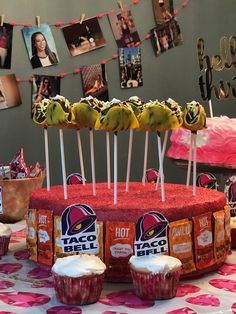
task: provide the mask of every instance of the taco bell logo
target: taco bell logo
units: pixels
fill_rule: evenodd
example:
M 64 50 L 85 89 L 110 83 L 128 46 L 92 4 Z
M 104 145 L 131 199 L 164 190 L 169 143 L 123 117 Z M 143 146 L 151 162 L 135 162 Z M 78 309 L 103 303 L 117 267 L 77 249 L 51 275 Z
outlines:
M 143 256 L 153 254 L 162 254 L 168 251 L 168 247 L 167 230 L 168 222 L 164 216 L 160 213 L 156 212 L 148 212 L 140 217 L 136 224 L 136 233 L 134 247 L 134 252 L 136 256 Z
M 76 252 L 96 254 L 99 249 L 97 236 L 96 215 L 92 209 L 88 206 L 83 204 L 73 204 L 66 208 L 63 212 L 61 218 L 61 233 L 62 231 L 61 242 L 63 252 Z

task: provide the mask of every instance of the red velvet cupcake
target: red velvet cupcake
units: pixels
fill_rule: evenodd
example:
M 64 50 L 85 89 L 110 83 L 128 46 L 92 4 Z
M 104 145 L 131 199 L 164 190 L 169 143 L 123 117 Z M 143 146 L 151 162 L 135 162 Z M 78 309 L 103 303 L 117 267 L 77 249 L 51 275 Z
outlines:
M 54 281 L 54 286 L 58 300 L 66 304 L 71 305 L 81 305 L 90 304 L 94 303 L 98 301 L 101 294 L 103 284 L 104 274 L 106 267 L 104 263 L 96 256 L 92 255 L 83 254 L 79 255 L 68 256 L 63 258 L 58 258 L 52 268 L 53 279 Z
M 5 224 L 1 223 L 0 224 L 0 256 L 2 256 L 6 254 L 8 250 L 11 234 L 12 232 L 10 227 Z
M 179 259 L 170 256 L 162 255 L 150 255 L 143 257 L 138 257 L 132 256 L 130 259 L 130 269 L 134 288 L 136 293 L 140 298 L 156 300 L 157 299 L 169 299 L 175 297 L 179 280 L 182 265 Z

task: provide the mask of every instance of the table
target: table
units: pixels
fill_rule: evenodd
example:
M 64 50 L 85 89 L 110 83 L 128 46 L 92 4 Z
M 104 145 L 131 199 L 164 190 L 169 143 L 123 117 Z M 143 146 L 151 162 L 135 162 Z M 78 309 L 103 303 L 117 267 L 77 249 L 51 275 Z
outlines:
M 13 231 L 8 254 L 0 259 L 0 314 L 11 314 L 15 313 L 32 314 L 44 313 L 51 314 L 55 313 L 60 314 L 130 314 L 152 313 L 162 314 L 178 314 L 185 313 L 189 314 L 202 313 L 236 313 L 236 250 L 229 255 L 224 265 L 217 271 L 209 274 L 197 279 L 181 280 L 176 297 L 170 300 L 155 301 L 142 300 L 136 297 L 132 289 L 132 284 L 117 284 L 105 283 L 101 297 L 98 303 L 85 306 L 67 306 L 57 301 L 54 290 L 50 271 L 50 267 L 39 265 L 29 260 L 25 239 L 25 222 L 22 221 L 15 224 L 10 225 Z

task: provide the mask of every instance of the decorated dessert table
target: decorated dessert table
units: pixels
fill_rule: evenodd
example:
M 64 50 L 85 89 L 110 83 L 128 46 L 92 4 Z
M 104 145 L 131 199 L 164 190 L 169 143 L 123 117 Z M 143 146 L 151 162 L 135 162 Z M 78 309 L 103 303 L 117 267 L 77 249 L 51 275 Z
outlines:
M 39 265 L 34 262 L 29 260 L 29 254 L 26 248 L 26 227 L 24 220 L 14 224 L 9 224 L 13 232 L 12 235 L 8 254 L 0 259 L 0 313 L 55 313 L 62 314 L 92 313 L 96 314 L 163 313 L 236 313 L 236 251 L 233 250 L 231 255 L 227 257 L 225 264 L 216 271 L 195 279 L 181 280 L 177 291 L 177 295 L 174 299 L 153 301 L 149 300 L 142 300 L 135 295 L 131 283 L 105 283 L 103 289 L 102 294 L 98 302 L 94 304 L 83 306 L 67 306 L 57 301 L 53 285 L 51 273 L 51 267 Z

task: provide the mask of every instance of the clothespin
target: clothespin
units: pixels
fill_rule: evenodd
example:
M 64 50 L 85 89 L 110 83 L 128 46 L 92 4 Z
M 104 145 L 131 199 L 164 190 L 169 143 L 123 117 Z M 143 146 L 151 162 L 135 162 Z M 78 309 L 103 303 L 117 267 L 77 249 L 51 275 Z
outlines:
M 124 12 L 124 6 L 122 2 L 122 0 L 119 0 L 117 1 L 119 6 L 122 12 L 123 10 Z
M 1 20 L 0 25 L 1 26 L 3 26 L 4 20 L 5 19 L 5 15 L 3 13 L 0 17 L 0 22 Z
M 79 22 L 81 24 L 82 24 L 85 18 L 85 13 L 82 13 L 81 18 Z
M 40 26 L 40 16 L 36 16 L 36 24 L 39 28 Z

